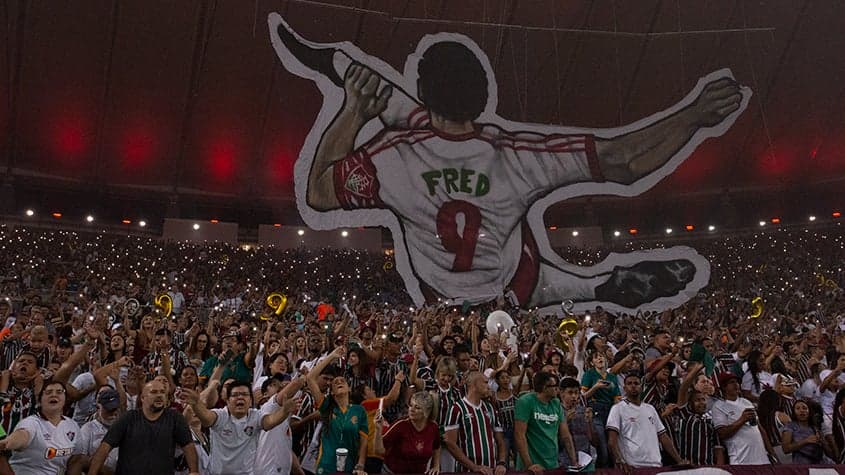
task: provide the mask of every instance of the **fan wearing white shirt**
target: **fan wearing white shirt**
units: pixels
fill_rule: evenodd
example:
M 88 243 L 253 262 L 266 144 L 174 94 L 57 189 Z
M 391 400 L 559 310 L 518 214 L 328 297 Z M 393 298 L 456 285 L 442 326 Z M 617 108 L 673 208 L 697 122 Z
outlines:
M 80 432 L 75 444 L 73 455 L 68 465 L 68 474 L 80 474 L 88 470 L 90 463 L 90 458 L 99 447 L 109 428 L 120 414 L 121 401 L 119 393 L 115 390 L 108 387 L 103 387 L 96 396 L 97 406 L 97 411 L 94 418 L 81 426 Z M 104 466 L 113 473 L 116 469 L 119 452 L 119 448 L 114 448 L 109 452 Z
M 730 465 L 765 465 L 770 463 L 769 457 L 777 459 L 764 428 L 759 425 L 752 402 L 740 396 L 740 387 L 738 377 L 732 373 L 725 373 L 719 375 L 719 383 L 725 398 L 716 402 L 711 411 L 713 423 L 719 437 L 727 449 Z
M 606 425 L 609 447 L 615 459 L 616 466 L 627 474 L 637 467 L 662 467 L 660 450 L 661 446 L 678 464 L 689 464 L 678 453 L 673 443 L 653 406 L 640 400 L 641 386 L 641 376 L 631 372 L 624 379 L 625 398 L 611 407 Z
M 22 420 L 8 437 L 0 442 L 0 450 L 8 450 L 13 452 L 9 464 L 15 473 L 31 475 L 53 475 L 64 472 L 74 449 L 75 440 L 80 431 L 79 425 L 71 419 L 63 416 L 63 410 L 66 400 L 66 390 L 64 384 L 59 382 L 49 382 L 43 387 L 39 399 L 41 409 L 40 414 L 29 416 Z
M 270 474 L 287 475 L 291 473 L 302 474 L 299 462 L 293 452 L 292 445 L 292 432 L 290 426 L 290 416 L 298 413 L 302 398 L 294 398 L 295 393 L 305 386 L 305 379 L 301 376 L 289 382 L 283 380 L 277 376 L 273 376 L 268 381 L 265 393 L 271 393 L 270 398 L 260 409 L 261 425 L 263 430 L 259 438 L 255 466 L 260 468 L 266 473 Z
M 211 449 L 210 474 L 215 475 L 250 475 L 254 473 L 258 440 L 262 430 L 260 410 L 252 408 L 253 398 L 250 383 L 245 381 L 234 381 L 227 386 L 226 397 L 226 408 L 209 410 L 201 400 L 197 391 L 182 388 L 182 396 L 185 402 L 190 405 L 201 422 L 203 427 L 210 428 L 211 436 Z

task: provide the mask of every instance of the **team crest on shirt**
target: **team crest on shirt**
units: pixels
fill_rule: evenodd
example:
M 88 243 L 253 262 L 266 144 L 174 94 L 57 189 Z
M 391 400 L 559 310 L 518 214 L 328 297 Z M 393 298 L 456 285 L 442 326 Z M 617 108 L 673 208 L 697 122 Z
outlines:
M 244 432 L 247 436 L 251 437 L 253 435 L 254 431 L 254 430 L 253 426 L 247 426 L 244 428 Z
M 66 433 L 67 438 L 71 441 L 73 441 L 75 437 L 75 432 L 71 431 Z
M 367 192 L 370 188 L 373 182 L 373 178 L 369 172 L 360 164 L 350 172 L 344 185 L 349 192 L 362 197 L 369 198 L 370 196 Z
M 354 416 L 354 415 L 350 418 L 350 422 L 353 424 L 357 424 L 358 420 L 357 416 Z
M 417 441 L 415 446 L 418 453 L 422 453 L 424 449 L 424 442 L 420 440 L 418 441 Z
M 51 435 L 48 433 L 47 433 L 43 434 L 44 441 L 45 440 L 51 440 Z

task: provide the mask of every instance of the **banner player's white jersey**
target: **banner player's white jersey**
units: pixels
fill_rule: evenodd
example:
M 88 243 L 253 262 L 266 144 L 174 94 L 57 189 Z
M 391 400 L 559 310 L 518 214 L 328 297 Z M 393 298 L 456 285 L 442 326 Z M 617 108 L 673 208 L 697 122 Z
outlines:
M 557 188 L 574 183 L 602 181 L 592 135 L 544 135 L 532 132 L 510 132 L 493 125 L 477 124 L 475 132 L 459 136 L 450 136 L 429 127 L 426 112 L 418 110 L 409 119 L 410 129 L 386 129 L 333 167 L 336 197 L 345 209 L 382 208 L 391 210 L 403 226 L 404 244 L 408 251 L 411 264 L 417 277 L 439 295 L 449 296 L 455 301 L 469 300 L 474 303 L 499 297 L 515 277 L 528 244 L 523 241 L 526 214 L 533 203 Z

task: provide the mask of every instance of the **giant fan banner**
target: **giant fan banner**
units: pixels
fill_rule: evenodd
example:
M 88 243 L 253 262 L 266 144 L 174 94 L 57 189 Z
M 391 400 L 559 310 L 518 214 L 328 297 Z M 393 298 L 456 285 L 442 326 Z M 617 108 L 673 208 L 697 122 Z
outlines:
M 488 57 L 473 40 L 456 32 L 425 35 L 407 58 L 402 72 L 348 42 L 324 44 L 304 40 L 278 13 L 268 17 L 272 45 L 286 70 L 313 81 L 323 96 L 322 106 L 297 160 L 294 171 L 298 209 L 308 226 L 321 230 L 360 226 L 385 226 L 392 232 L 398 269 L 416 305 L 440 301 L 481 303 L 512 292 L 522 307 L 552 307 L 567 299 L 575 302 L 575 313 L 599 306 L 614 311 L 660 310 L 675 307 L 690 299 L 709 282 L 710 268 L 706 259 L 691 248 L 683 246 L 627 253 L 613 253 L 594 266 L 577 266 L 563 260 L 550 246 L 542 215 L 550 205 L 575 197 L 595 195 L 637 196 L 673 172 L 704 140 L 724 134 L 748 105 L 752 91 L 739 85 L 729 70 L 718 70 L 702 78 L 686 96 L 669 108 L 620 128 L 594 129 L 516 122 L 497 115 L 498 86 Z

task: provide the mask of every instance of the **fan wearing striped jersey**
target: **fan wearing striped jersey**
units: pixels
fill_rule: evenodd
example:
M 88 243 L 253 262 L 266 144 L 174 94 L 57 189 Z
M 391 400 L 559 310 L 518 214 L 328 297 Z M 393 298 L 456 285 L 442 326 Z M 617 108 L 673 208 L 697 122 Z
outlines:
M 616 310 L 661 309 L 679 305 L 708 283 L 709 263 L 694 250 L 684 247 L 617 255 L 587 269 L 566 263 L 549 247 L 541 212 L 552 203 L 571 197 L 598 194 L 638 195 L 675 169 L 705 138 L 723 133 L 746 104 L 749 95 L 724 71 L 711 74 L 674 108 L 621 129 L 588 131 L 508 122 L 495 115 L 497 87 L 487 58 L 471 39 L 455 34 L 430 35 L 421 40 L 417 54 L 409 57 L 404 77 L 382 62 L 349 44 L 320 45 L 302 40 L 277 14 L 269 18 L 273 44 L 284 66 L 296 74 L 314 80 L 324 95 L 324 107 L 296 165 L 297 199 L 303 217 L 311 227 L 326 228 L 348 225 L 382 225 L 390 227 L 397 245 L 397 264 L 415 301 L 485 302 L 512 290 L 522 306 L 551 306 L 567 298 L 576 301 L 576 311 L 600 305 Z

